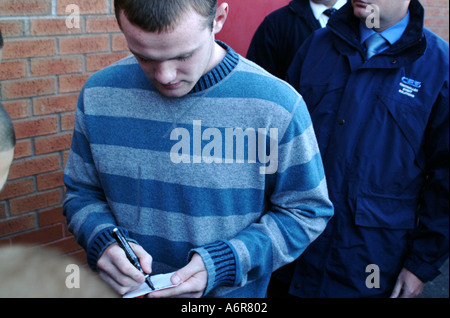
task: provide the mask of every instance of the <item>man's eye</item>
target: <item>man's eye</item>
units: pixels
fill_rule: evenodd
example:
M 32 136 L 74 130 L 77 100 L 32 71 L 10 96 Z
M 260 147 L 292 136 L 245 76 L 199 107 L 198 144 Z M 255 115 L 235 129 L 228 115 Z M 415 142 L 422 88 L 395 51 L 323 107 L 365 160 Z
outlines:
M 185 61 L 189 59 L 192 55 L 188 55 L 188 56 L 179 57 L 178 60 L 181 61 Z

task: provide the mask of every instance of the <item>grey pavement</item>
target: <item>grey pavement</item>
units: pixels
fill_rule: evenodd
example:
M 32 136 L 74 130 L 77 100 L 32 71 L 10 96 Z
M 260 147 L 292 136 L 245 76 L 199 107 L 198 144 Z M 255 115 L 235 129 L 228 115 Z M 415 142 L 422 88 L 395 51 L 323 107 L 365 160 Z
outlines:
M 428 282 L 425 286 L 423 293 L 418 298 L 449 298 L 449 262 L 448 258 L 444 265 L 440 268 L 441 274 L 436 279 L 431 282 Z

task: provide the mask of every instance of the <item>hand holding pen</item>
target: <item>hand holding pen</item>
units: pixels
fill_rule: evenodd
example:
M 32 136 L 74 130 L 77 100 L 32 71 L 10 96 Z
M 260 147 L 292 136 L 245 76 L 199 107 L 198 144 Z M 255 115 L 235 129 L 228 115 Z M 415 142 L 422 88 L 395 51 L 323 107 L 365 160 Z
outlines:
M 129 244 L 118 228 L 115 228 L 112 232 L 112 234 L 118 244 L 124 251 L 128 259 L 139 271 L 145 275 L 145 281 L 149 287 L 153 290 L 155 290 L 155 289 L 151 281 L 150 275 L 145 273 L 142 268 L 141 266 L 138 258 Z
M 117 244 L 110 244 L 102 254 L 97 262 L 97 267 L 100 277 L 114 290 L 120 295 L 123 295 L 138 288 L 145 282 L 145 274 L 143 275 L 126 257 L 123 249 Z M 141 267 L 145 273 L 151 273 L 152 265 L 152 258 L 150 254 L 145 251 L 143 247 L 137 244 L 131 242 L 128 244 L 132 247 L 133 251 L 139 260 Z

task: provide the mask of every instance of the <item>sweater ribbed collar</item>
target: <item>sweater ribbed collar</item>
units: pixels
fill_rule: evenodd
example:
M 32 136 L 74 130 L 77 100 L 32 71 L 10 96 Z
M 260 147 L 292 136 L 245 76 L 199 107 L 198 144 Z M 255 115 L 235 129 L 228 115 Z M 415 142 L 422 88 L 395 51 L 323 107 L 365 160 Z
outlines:
M 239 55 L 230 47 L 224 43 L 220 41 L 215 41 L 228 52 L 227 53 L 223 60 L 219 64 L 206 74 L 202 76 L 191 91 L 190 94 L 200 92 L 205 90 L 213 86 L 218 83 L 222 80 L 229 74 L 230 74 L 237 65 L 239 61 Z

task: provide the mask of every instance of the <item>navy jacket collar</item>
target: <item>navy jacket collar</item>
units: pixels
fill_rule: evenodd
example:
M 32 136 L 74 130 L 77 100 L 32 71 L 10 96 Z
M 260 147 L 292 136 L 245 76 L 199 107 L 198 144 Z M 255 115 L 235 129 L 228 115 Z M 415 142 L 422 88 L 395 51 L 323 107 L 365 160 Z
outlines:
M 396 67 L 410 63 L 424 54 L 426 47 L 426 40 L 423 32 L 424 24 L 424 9 L 418 0 L 412 0 L 409 8 L 410 14 L 410 22 L 401 39 L 390 48 L 383 53 L 383 55 L 389 56 L 389 63 L 392 67 Z M 330 19 L 327 28 L 337 36 L 337 38 L 334 43 L 337 49 L 344 55 L 354 55 L 355 49 L 360 52 L 363 57 L 364 53 L 364 48 L 360 41 L 359 26 L 360 20 L 354 16 L 351 3 L 349 2 Z

